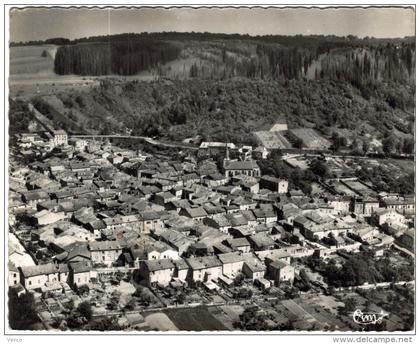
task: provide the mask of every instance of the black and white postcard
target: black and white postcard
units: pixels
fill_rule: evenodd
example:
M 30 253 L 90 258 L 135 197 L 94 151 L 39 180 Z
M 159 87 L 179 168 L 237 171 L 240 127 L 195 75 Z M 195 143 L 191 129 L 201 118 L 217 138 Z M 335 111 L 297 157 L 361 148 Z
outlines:
M 12 334 L 30 334 L 29 342 L 41 335 L 81 335 L 74 340 L 90 341 L 89 334 L 271 334 L 282 336 L 289 334 L 342 336 L 379 334 L 395 336 L 398 343 L 410 343 L 415 332 L 415 112 L 416 60 L 415 5 L 352 6 L 282 5 L 263 6 L 115 5 L 5 5 L 5 199 L 5 334 L 10 334 L 10 342 L 21 342 Z

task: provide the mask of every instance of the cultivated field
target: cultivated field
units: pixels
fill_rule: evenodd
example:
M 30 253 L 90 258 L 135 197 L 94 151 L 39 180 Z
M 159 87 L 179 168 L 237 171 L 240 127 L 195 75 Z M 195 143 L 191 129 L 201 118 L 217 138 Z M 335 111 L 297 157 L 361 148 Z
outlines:
M 159 312 L 160 313 L 155 313 L 145 316 L 145 320 L 151 329 L 155 329 L 159 331 L 177 331 L 178 329 L 171 320 L 170 320 L 166 314 Z
M 99 85 L 101 79 L 109 78 L 114 76 L 106 76 L 94 77 L 74 75 L 58 75 L 54 73 L 54 57 L 58 47 L 54 45 L 40 45 L 38 46 L 23 46 L 10 48 L 9 79 L 9 91 L 11 97 L 20 97 L 28 99 L 36 95 L 51 95 L 61 92 L 81 90 L 88 91 L 91 87 Z M 115 76 L 116 79 L 134 80 L 153 81 L 154 75 L 148 71 L 137 75 L 125 77 Z
M 225 326 L 209 312 L 207 308 L 203 307 L 195 307 L 197 308 L 183 309 L 168 309 L 163 311 L 180 330 L 193 331 L 215 331 L 228 330 Z
M 292 136 L 299 139 L 303 141 L 303 146 L 309 149 L 328 149 L 331 145 L 329 141 L 316 132 L 314 129 L 308 128 L 301 128 L 297 129 L 290 129 L 289 132 Z
M 97 83 L 91 78 L 72 75 L 61 76 L 54 73 L 54 59 L 57 48 L 55 45 L 40 45 L 38 46 L 23 46 L 10 48 L 9 91 L 11 97 L 18 97 L 29 98 L 38 94 L 52 94 L 56 92 L 74 89 L 81 89 L 92 86 Z
M 10 74 L 12 79 L 24 79 L 30 76 L 54 76 L 54 58 L 57 47 L 54 45 L 42 45 L 38 46 L 30 46 L 10 47 Z
M 284 137 L 283 132 L 275 131 L 258 131 L 253 133 L 256 137 L 259 143 L 268 149 L 284 149 L 291 148 L 292 146 L 290 142 Z

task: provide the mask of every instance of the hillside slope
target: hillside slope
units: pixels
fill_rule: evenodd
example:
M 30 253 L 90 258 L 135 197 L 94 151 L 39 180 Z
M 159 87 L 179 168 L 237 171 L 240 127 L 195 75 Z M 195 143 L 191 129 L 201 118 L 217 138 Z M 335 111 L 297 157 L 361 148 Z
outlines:
M 290 128 L 311 127 L 330 139 L 336 132 L 354 146 L 365 141 L 375 144 L 392 135 L 393 143 L 413 138 L 415 97 L 415 43 L 413 38 L 395 39 L 359 39 L 354 37 L 316 36 L 270 36 L 252 37 L 248 36 L 199 33 L 158 33 L 154 34 L 127 34 L 87 38 L 61 43 L 55 55 L 54 64 L 57 80 L 68 79 L 69 86 L 61 89 L 56 81 L 51 87 L 35 91 L 37 95 L 32 101 L 37 108 L 63 128 L 71 132 L 112 133 L 127 133 L 161 137 L 179 141 L 199 134 L 206 140 L 233 141 L 239 143 L 254 143 L 253 131 L 266 129 L 281 116 L 286 116 Z M 80 78 L 80 83 L 72 81 L 74 77 Z M 29 47 L 12 47 L 17 50 Z
M 240 78 L 233 79 L 212 81 L 196 79 L 152 82 L 146 83 L 137 81 L 121 82 L 103 81 L 100 87 L 93 88 L 88 92 L 77 91 L 56 94 L 53 101 L 51 96 L 39 97 L 34 100 L 35 105 L 44 113 L 50 113 L 54 118 L 54 110 L 67 116 L 56 116 L 57 121 L 64 127 L 72 132 L 124 133 L 128 130 L 133 134 L 165 137 L 174 140 L 181 140 L 199 134 L 207 140 L 216 140 L 253 143 L 252 131 L 265 129 L 283 114 L 287 119 L 290 127 L 313 127 L 328 137 L 335 128 L 344 132 L 348 132 L 351 139 L 363 137 L 380 139 L 391 132 L 397 136 L 412 135 L 414 119 L 414 87 L 397 84 L 387 84 L 379 83 L 370 85 L 369 96 L 365 95 L 357 88 L 345 82 L 322 80 L 307 81 L 295 80 L 282 82 Z M 63 123 L 63 117 L 68 118 Z
M 298 36 L 293 37 L 277 36 L 268 36 L 254 37 L 234 35 L 161 33 L 162 34 L 125 34 L 103 37 L 92 37 L 63 46 L 58 49 L 55 60 L 55 71 L 59 74 L 100 75 L 135 75 L 140 72 L 151 71 L 162 77 L 196 77 L 214 79 L 224 79 L 232 77 L 242 77 L 279 80 L 286 79 L 314 79 L 325 78 L 347 81 L 357 85 L 366 80 L 413 82 L 415 73 L 415 44 L 412 38 L 391 40 L 359 39 L 350 37 Z

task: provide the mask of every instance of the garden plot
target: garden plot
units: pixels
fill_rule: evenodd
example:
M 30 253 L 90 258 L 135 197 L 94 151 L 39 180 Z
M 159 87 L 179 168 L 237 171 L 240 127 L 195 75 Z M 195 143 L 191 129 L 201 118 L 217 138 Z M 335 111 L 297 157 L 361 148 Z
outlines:
M 313 129 L 309 128 L 300 128 L 296 129 L 290 129 L 289 134 L 296 139 L 301 140 L 305 148 L 312 149 L 328 149 L 331 145 L 330 141 L 323 137 L 319 134 Z
M 256 131 L 258 132 L 254 132 L 254 134 L 260 144 L 264 146 L 267 149 L 283 149 L 292 148 L 292 147 L 291 143 L 286 139 L 286 137 L 282 134 L 286 132 L 274 131 Z

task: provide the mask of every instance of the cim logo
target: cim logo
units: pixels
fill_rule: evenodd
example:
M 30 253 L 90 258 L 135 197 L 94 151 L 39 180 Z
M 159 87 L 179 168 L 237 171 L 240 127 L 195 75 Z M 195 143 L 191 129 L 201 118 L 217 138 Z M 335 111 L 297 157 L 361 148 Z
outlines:
M 358 324 L 364 325 L 369 324 L 381 324 L 383 318 L 388 316 L 390 314 L 384 313 L 381 309 L 381 313 L 364 313 L 359 309 L 357 309 L 353 314 L 353 321 Z

